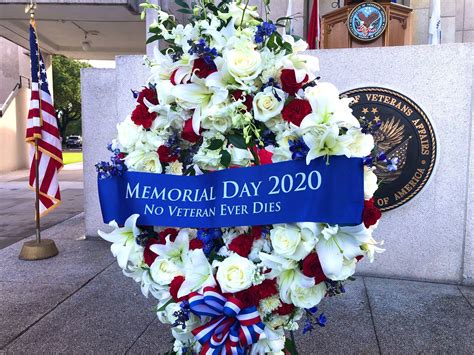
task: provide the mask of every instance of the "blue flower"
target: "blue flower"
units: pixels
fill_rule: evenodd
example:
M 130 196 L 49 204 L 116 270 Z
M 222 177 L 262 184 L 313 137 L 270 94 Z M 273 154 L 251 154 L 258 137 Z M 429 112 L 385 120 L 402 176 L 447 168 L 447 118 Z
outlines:
M 272 23 L 264 22 L 262 24 L 257 26 L 257 30 L 255 36 L 255 43 L 263 43 L 265 38 L 265 37 L 269 37 L 276 31 L 276 27 L 277 26 Z
M 301 137 L 297 140 L 289 140 L 289 149 L 291 153 L 292 151 L 292 159 L 294 160 L 305 159 L 309 151 L 309 148 L 304 141 L 302 137 Z
M 326 325 L 327 319 L 326 317 L 322 312 L 317 319 L 319 326 L 324 327 Z

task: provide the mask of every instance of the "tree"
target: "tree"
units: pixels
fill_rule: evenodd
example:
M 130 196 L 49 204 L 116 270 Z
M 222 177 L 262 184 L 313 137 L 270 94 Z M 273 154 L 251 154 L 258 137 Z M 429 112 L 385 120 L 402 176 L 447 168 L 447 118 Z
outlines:
M 53 58 L 53 90 L 54 102 L 58 119 L 58 127 L 64 143 L 68 133 L 81 134 L 81 101 L 80 68 L 92 67 L 90 64 L 67 58 L 56 54 Z M 73 131 L 69 130 L 68 127 L 73 129 Z

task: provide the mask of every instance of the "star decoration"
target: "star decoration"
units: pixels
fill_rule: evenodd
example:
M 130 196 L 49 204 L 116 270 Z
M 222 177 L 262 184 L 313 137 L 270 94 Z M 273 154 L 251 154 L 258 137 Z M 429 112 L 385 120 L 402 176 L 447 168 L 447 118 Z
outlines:
M 371 111 L 371 112 L 375 114 L 378 113 L 378 109 L 375 107 L 373 107 Z
M 375 116 L 374 120 L 376 123 L 380 121 L 380 116 Z
M 363 108 L 362 111 L 363 114 L 367 114 L 368 112 L 368 108 Z

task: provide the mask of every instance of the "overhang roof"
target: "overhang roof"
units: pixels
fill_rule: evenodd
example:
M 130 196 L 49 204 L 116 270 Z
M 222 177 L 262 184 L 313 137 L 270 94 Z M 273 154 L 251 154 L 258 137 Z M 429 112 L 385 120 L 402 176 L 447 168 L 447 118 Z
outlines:
M 135 54 L 145 54 L 146 23 L 139 18 L 138 0 L 47 0 L 38 0 L 35 16 L 40 44 L 43 51 L 53 54 L 62 54 L 69 57 L 79 59 L 114 59 L 116 55 Z M 29 48 L 29 18 L 24 10 L 29 1 L 0 0 L 0 35 L 25 48 Z M 86 32 L 88 33 L 87 38 L 92 46 L 85 52 L 82 47 Z

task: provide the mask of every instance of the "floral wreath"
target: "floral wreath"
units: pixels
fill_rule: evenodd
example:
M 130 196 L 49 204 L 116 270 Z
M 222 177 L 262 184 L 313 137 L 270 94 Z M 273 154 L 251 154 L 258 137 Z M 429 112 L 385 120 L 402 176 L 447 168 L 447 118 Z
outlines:
M 166 43 L 166 49 L 154 52 L 154 59 L 146 59 L 151 75 L 142 91 L 134 92 L 137 102 L 132 114 L 116 126 L 118 134 L 109 147 L 113 154 L 110 162 L 101 162 L 96 165 L 101 180 L 130 171 L 177 175 L 200 175 L 219 170 L 303 159 L 307 162 L 322 157 L 330 164 L 330 157 L 339 155 L 364 158 L 364 196 L 363 224 L 347 226 L 303 222 L 299 223 L 225 228 L 181 229 L 137 225 L 138 214 L 131 215 L 121 227 L 112 221 L 112 233 L 99 232 L 102 238 L 112 243 L 111 250 L 124 274 L 140 284 L 143 295 L 157 299 L 157 314 L 161 322 L 170 324 L 174 342 L 172 354 L 280 353 L 285 349 L 296 349 L 290 339 L 286 339 L 285 332 L 299 329 L 298 321 L 304 317 L 303 332 L 311 331 L 315 325 L 324 326 L 327 318 L 316 309 L 321 299 L 344 293 L 344 281 L 351 279 L 360 260 L 366 256 L 372 263 L 375 253 L 383 251 L 372 236 L 381 214 L 372 201 L 378 183 L 372 164 L 384 162 L 391 169 L 396 169 L 396 161 L 390 161 L 374 145 L 373 135 L 379 123 L 352 116 L 351 98 L 341 98 L 336 87 L 317 78 L 319 65 L 316 57 L 301 53 L 307 49 L 307 42 L 277 31 L 287 19 L 275 22 L 261 19 L 256 7 L 244 2 L 223 1 L 217 5 L 208 0 L 201 1 L 191 9 L 184 1 L 176 0 L 181 12 L 192 15 L 188 25 L 177 24 L 175 18 L 150 3 L 141 4 L 144 8 L 156 10 L 159 19 L 150 26 L 151 37 L 148 42 L 160 40 Z M 269 4 L 265 2 L 266 18 Z

